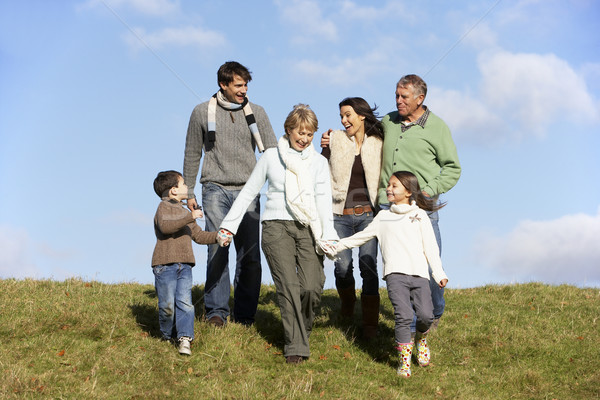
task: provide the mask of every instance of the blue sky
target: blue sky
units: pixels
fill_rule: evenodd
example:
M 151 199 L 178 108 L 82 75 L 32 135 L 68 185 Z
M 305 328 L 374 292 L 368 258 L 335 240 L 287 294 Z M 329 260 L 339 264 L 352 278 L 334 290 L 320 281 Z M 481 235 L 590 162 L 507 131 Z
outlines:
M 91 0 L 53 2 L 26 0 L 0 3 L 0 277 L 62 279 L 74 276 L 106 282 L 154 282 L 149 263 L 155 240 L 151 222 L 158 202 L 151 183 L 159 170 L 182 168 L 186 129 L 192 109 L 217 91 L 216 70 L 225 60 L 238 60 L 253 72 L 248 97 L 265 108 L 278 137 L 283 133 L 283 120 L 295 103 L 308 103 L 319 117 L 320 129 L 341 128 L 337 105 L 346 96 L 362 96 L 383 115 L 393 110 L 395 83 L 403 74 L 419 73 L 430 86 L 425 104 L 448 123 L 453 133 L 464 172 L 458 184 L 443 197 L 449 204 L 441 212 L 444 266 L 452 288 L 530 281 L 600 287 L 600 194 L 598 174 L 600 170 L 600 27 L 600 4 L 594 0 L 448 1 L 309 1 L 299 0 L 249 1 Z M 195 282 L 204 283 L 206 248 L 196 245 Z M 327 261 L 327 287 L 333 287 L 332 263 Z M 272 282 L 265 262 L 262 281 Z

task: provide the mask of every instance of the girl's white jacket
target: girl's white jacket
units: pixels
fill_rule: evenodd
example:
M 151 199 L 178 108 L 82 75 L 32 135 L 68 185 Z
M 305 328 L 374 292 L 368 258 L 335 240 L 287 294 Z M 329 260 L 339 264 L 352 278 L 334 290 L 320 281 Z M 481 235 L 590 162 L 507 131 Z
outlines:
M 381 210 L 371 223 L 362 231 L 339 241 L 337 251 L 360 246 L 376 236 L 379 241 L 383 260 L 383 278 L 392 273 L 399 273 L 422 277 L 429 280 L 429 267 L 431 267 L 432 275 L 437 283 L 444 279 L 448 279 L 443 269 L 435 236 L 430 220 L 426 212 L 420 208 L 414 203 L 410 205 L 392 205 L 389 210 Z

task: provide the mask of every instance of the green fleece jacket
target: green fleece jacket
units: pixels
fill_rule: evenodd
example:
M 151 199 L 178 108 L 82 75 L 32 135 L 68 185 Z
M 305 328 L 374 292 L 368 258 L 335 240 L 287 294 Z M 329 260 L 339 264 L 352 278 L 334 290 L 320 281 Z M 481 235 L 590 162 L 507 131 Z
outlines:
M 382 169 L 380 180 L 378 197 L 380 205 L 388 203 L 385 191 L 391 176 L 395 171 L 408 171 L 414 173 L 417 177 L 422 190 L 428 193 L 432 197 L 448 191 L 456 184 L 461 174 L 461 167 L 459 163 L 456 147 L 453 141 L 450 130 L 442 120 L 430 111 L 425 126 L 414 125 L 403 133 L 397 111 L 387 114 L 382 120 L 385 134 L 382 153 Z

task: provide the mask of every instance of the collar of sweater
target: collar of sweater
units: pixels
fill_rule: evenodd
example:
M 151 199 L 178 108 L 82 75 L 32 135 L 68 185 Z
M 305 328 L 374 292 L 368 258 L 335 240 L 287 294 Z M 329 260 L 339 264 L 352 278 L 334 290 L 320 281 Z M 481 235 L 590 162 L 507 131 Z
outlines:
M 407 204 L 395 204 L 391 205 L 390 210 L 392 212 L 398 214 L 405 214 L 414 211 L 418 209 L 418 207 L 414 201 L 409 205 Z
M 283 158 L 286 154 L 294 157 L 298 157 L 303 160 L 309 158 L 315 151 L 312 142 L 308 147 L 301 151 L 294 149 L 290 144 L 288 139 L 283 136 L 279 139 L 278 145 L 278 149 Z
M 183 204 L 181 201 L 168 197 L 163 197 L 162 200 L 170 204 L 175 205 L 183 206 Z

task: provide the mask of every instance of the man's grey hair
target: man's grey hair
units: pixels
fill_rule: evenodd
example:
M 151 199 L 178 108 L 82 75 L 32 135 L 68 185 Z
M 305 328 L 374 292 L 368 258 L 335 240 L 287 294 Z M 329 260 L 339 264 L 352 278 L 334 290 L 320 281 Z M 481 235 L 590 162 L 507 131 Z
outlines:
M 409 74 L 401 77 L 397 84 L 397 87 L 407 88 L 408 86 L 412 86 L 414 91 L 414 96 L 415 98 L 422 94 L 426 98 L 427 90 L 427 85 L 423 79 L 417 75 L 413 74 Z

